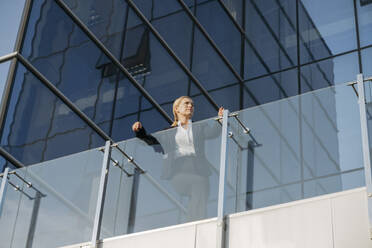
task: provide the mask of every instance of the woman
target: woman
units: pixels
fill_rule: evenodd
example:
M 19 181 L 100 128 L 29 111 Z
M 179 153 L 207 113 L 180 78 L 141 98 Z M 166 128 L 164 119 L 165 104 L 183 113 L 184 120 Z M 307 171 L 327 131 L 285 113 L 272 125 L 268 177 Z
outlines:
M 163 153 L 165 158 L 162 174 L 162 178 L 170 181 L 176 192 L 183 196 L 189 196 L 188 215 L 188 220 L 192 221 L 204 218 L 206 217 L 206 210 L 209 193 L 209 177 L 211 174 L 211 165 L 206 158 L 204 150 L 204 140 L 218 136 L 221 130 L 217 127 L 212 127 L 204 123 L 200 124 L 193 130 L 191 121 L 194 111 L 194 104 L 192 99 L 187 96 L 182 96 L 174 101 L 173 106 L 174 121 L 170 130 L 156 138 L 151 135 L 148 135 L 140 122 L 135 122 L 131 129 L 136 133 L 136 137 L 140 138 L 148 144 L 153 145 L 155 150 Z M 217 114 L 221 117 L 224 110 L 222 106 Z

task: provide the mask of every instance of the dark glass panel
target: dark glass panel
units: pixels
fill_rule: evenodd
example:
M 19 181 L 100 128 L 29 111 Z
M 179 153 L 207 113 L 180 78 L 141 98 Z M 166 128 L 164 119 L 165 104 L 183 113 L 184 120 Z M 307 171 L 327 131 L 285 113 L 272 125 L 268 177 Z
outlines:
M 156 130 L 162 130 L 169 127 L 171 125 L 163 119 L 159 119 L 157 110 L 152 108 L 153 109 L 146 110 L 141 112 L 141 117 L 140 115 L 139 121 L 145 125 L 146 126 L 146 130 L 150 133 L 154 132 Z M 166 108 L 165 108 L 166 110 L 168 109 Z
M 40 0 L 35 2 L 35 6 L 32 10 L 30 23 L 26 37 L 26 41 L 23 48 L 25 56 L 32 62 L 34 66 L 54 84 L 89 117 L 98 124 L 112 122 L 115 110 L 114 106 L 122 112 L 130 113 L 139 111 L 136 104 L 142 95 L 116 66 L 102 52 L 72 21 L 54 1 L 44 2 Z M 88 26 L 91 19 L 87 18 L 83 8 L 89 7 L 101 10 L 102 21 L 95 24 L 92 30 L 103 42 L 108 41 L 108 48 L 119 57 L 123 50 L 129 54 L 128 47 L 123 48 L 122 41 L 123 29 L 126 6 L 122 1 L 116 1 L 100 9 L 101 0 L 92 2 L 70 4 L 82 17 Z M 110 135 L 112 125 L 102 125 L 103 130 Z M 123 64 L 129 64 L 135 60 L 131 58 L 123 58 Z M 121 39 L 112 38 L 112 33 L 119 33 L 115 36 Z M 141 76 L 137 73 L 132 70 L 133 76 Z M 54 35 L 57 28 L 61 34 Z M 51 132 L 60 132 L 63 130 L 51 130 Z M 111 22 L 120 22 L 121 24 L 115 25 Z M 118 137 L 129 137 L 124 135 L 118 135 Z M 120 7 L 124 12 L 117 11 Z M 64 129 L 67 125 L 57 128 Z M 106 16 L 109 12 L 112 16 Z M 122 47 L 118 50 L 114 50 L 118 47 Z M 134 36 L 132 40 L 136 41 Z
M 18 64 L 12 91 L 8 105 L 8 109 L 2 134 L 1 145 L 3 147 L 19 161 L 27 165 L 82 151 L 88 149 L 103 145 L 104 141 L 100 137 L 91 138 L 98 135 L 89 127 L 73 112 L 44 86 L 34 75 L 27 71 L 23 65 Z
M 241 50 L 241 35 L 228 16 L 224 11 L 218 1 L 211 1 L 197 6 L 196 11 L 196 15 L 199 21 L 203 26 L 227 59 L 234 67 L 235 71 L 240 72 Z
M 3 96 L 3 91 L 5 87 L 8 76 L 9 68 L 11 63 L 12 62 L 8 61 L 0 64 L 0 97 L 1 97 Z M 0 103 L 1 102 L 1 98 L 0 99 Z
M 138 73 L 135 78 L 139 79 L 142 78 L 144 83 L 143 84 L 144 88 L 161 104 L 170 101 L 179 96 L 187 94 L 188 84 L 188 77 L 163 47 L 156 38 L 143 24 L 127 31 L 127 41 L 124 46 L 124 55 L 133 52 L 133 44 L 143 43 L 146 40 L 142 48 L 144 53 L 143 61 L 139 61 L 140 65 L 129 63 L 127 65 L 128 70 L 133 71 L 132 73 Z M 164 94 L 165 87 L 167 90 L 167 94 Z
M 165 39 L 167 43 L 188 68 L 190 66 L 191 52 L 192 43 L 192 24 L 189 20 L 186 13 L 182 11 L 169 15 L 169 16 L 152 21 L 152 24 L 161 35 Z M 179 4 L 172 0 L 174 4 Z M 160 2 L 162 0 L 156 0 Z M 162 6 L 163 4 L 158 3 Z
M 153 98 L 161 104 L 167 102 L 172 101 L 177 97 L 181 95 L 188 95 L 189 81 L 187 76 L 165 49 L 161 45 L 154 35 L 150 31 L 147 27 L 136 15 L 132 9 L 129 10 L 126 27 L 123 31 L 120 39 L 113 41 L 115 43 L 119 43 L 122 48 L 121 54 L 117 57 L 137 81 L 141 82 L 146 90 L 151 94 Z M 118 70 L 106 57 L 102 56 L 96 63 L 102 69 L 102 73 L 118 84 L 118 89 L 120 89 L 122 83 L 117 83 L 124 78 L 118 75 Z M 130 113 L 137 112 L 137 105 L 132 105 L 126 104 L 125 107 L 130 108 L 124 112 Z M 146 2 L 140 1 L 136 1 L 137 6 L 147 12 L 148 5 L 144 6 Z M 124 114 L 115 114 L 115 118 L 122 117 Z M 127 13 L 123 11 L 122 18 L 124 19 Z M 162 93 L 167 87 L 167 94 Z M 145 106 L 147 108 L 152 106 Z M 126 81 L 125 77 L 123 82 Z M 118 45 L 112 46 L 117 47 Z
M 222 0 L 229 11 L 236 21 L 242 26 L 243 20 L 242 15 L 243 17 L 243 4 L 244 0 Z
M 360 43 L 361 47 L 366 46 L 372 44 L 372 35 L 371 37 L 372 29 L 372 17 L 371 19 L 372 13 L 372 2 L 370 1 L 356 0 L 357 4 L 358 21 L 360 38 Z
M 196 95 L 198 96 L 193 96 L 192 98 L 194 102 L 194 110 L 193 121 L 198 121 L 215 116 L 217 116 L 218 113 L 216 109 L 210 104 L 209 103 L 203 95 Z
M 97 123 L 107 120 L 110 120 L 113 102 L 113 97 L 115 89 L 115 78 L 110 75 L 118 72 L 117 68 L 106 66 L 108 60 L 95 45 L 72 21 L 54 1 L 35 1 L 36 3 L 43 2 L 33 6 L 26 35 L 26 40 L 23 46 L 23 54 L 33 65 L 57 87 L 86 114 Z M 35 18 L 39 21 L 34 23 Z
M 15 166 L 4 158 L 5 157 L 0 156 L 0 173 L 3 173 L 5 168 L 8 167 L 12 170 L 12 169 L 16 169 L 17 167 Z M 1 180 L 0 178 L 0 182 L 1 184 Z
M 128 139 L 135 136 L 131 128 L 132 124 L 137 121 L 138 121 L 138 118 L 136 114 L 132 114 L 134 115 L 129 115 L 115 118 L 113 122 L 112 132 L 112 136 L 114 139 L 119 141 Z M 147 124 L 142 124 L 145 125 Z
M 143 87 L 161 104 L 171 102 L 181 95 L 189 95 L 189 78 L 185 73 L 170 55 L 163 47 L 153 34 L 148 30 L 146 26 L 143 24 L 127 31 L 127 34 L 124 49 L 124 54 L 134 51 L 133 50 L 130 45 L 139 43 L 138 38 L 136 42 L 135 38 L 139 34 L 141 34 L 142 40 L 147 38 L 146 49 L 146 57 L 144 61 L 144 72 L 136 78 L 143 77 Z M 167 89 L 167 94 L 164 94 L 164 89 Z M 172 111 L 167 114 L 172 115 Z M 199 93 L 198 89 L 195 93 Z
M 244 86 L 244 96 L 243 100 L 244 104 L 244 108 L 252 106 L 266 103 L 278 100 L 284 98 L 296 95 L 298 94 L 298 88 L 297 69 L 290 70 L 246 82 Z
M 239 110 L 240 92 L 240 86 L 241 85 L 238 84 L 231 86 L 222 89 L 209 92 L 209 93 L 218 104 L 226 109 L 228 109 L 230 112 Z
M 291 8 L 287 8 L 287 10 L 277 1 L 252 1 L 246 1 L 246 32 L 248 40 L 248 44 L 246 46 L 246 55 L 245 78 L 250 78 L 261 75 L 265 73 L 278 71 L 295 65 L 297 64 L 296 41 L 296 32 L 295 23 L 291 22 L 291 17 L 295 14 Z M 252 65 L 260 70 L 255 70 L 250 68 Z M 248 55 L 254 55 L 253 58 Z
M 182 9 L 182 6 L 179 5 L 178 1 L 170 0 L 156 0 L 154 1 L 153 2 L 153 18 L 158 18 L 160 19 L 165 16 L 168 15 L 172 14 Z
M 16 0 L 18 1 L 10 0 L 4 0 L 0 2 L 0 37 L 2 37 L 0 40 L 0 56 L 13 52 L 18 32 L 22 17 L 22 13 L 24 8 L 25 0 Z
M 116 55 L 120 55 L 120 40 L 125 26 L 127 7 L 125 1 L 107 1 L 87 0 L 83 1 L 73 0 L 63 0 L 74 12 L 79 18 L 80 20 L 84 22 L 91 31 L 104 43 L 106 47 L 110 48 L 110 51 Z
M 212 47 L 200 31 L 195 27 L 194 40 L 194 45 L 192 65 L 192 71 L 194 75 L 198 78 L 202 85 L 208 90 L 218 88 L 226 85 L 231 82 L 236 81 L 236 78 L 213 48 Z M 192 94 L 197 94 L 193 88 Z
M 202 84 L 207 90 L 217 88 L 227 84 L 227 82 L 235 81 L 236 80 L 231 72 L 223 62 L 212 47 L 207 40 L 199 30 L 195 27 L 193 51 L 192 70 L 194 75 Z M 175 37 L 177 33 L 168 32 L 166 35 L 167 40 L 172 36 L 171 42 L 170 44 L 176 53 L 182 54 L 185 52 L 180 50 L 181 45 L 175 45 L 175 41 L 180 37 Z M 163 76 L 170 80 L 173 61 L 168 62 L 162 59 L 161 63 L 167 63 L 169 74 Z M 192 22 L 191 18 L 187 17 L 189 19 L 183 19 L 182 22 L 187 31 L 192 26 Z M 195 86 L 191 86 L 191 94 L 187 91 L 183 94 L 188 94 L 195 95 L 200 93 Z M 176 86 L 180 89 L 187 86 L 183 86 L 179 82 Z M 173 74 L 178 74 L 176 67 L 172 73 Z M 145 7 L 139 4 L 138 5 L 140 9 L 145 8 Z M 188 50 L 188 45 L 182 49 Z M 183 12 L 183 17 L 187 14 Z M 178 94 L 179 97 L 182 94 Z
M 369 49 L 364 49 L 361 51 L 362 61 L 363 69 L 363 73 L 365 77 L 371 77 L 372 75 L 372 48 L 367 48 Z
M 356 76 L 359 72 L 358 61 L 358 57 L 357 53 L 352 53 L 346 55 L 340 56 L 301 67 L 301 91 L 302 93 L 313 90 L 330 86 L 336 84 L 348 82 L 355 80 Z
M 299 3 L 299 21 L 301 41 L 302 44 L 300 53 L 301 57 L 301 63 L 305 63 L 310 61 L 319 59 L 354 49 L 357 47 L 355 25 L 353 2 L 352 0 L 332 0 L 328 1 L 314 0 L 301 0 Z
M 276 45 L 280 50 L 280 56 L 285 57 L 289 62 L 291 66 L 296 65 L 297 63 L 296 29 L 296 0 L 273 0 L 263 1 L 255 0 L 251 1 L 252 5 L 257 12 L 260 17 L 261 21 L 261 25 L 267 27 L 267 29 L 275 40 Z M 284 65 L 280 65 L 279 68 L 282 70 Z M 252 25 L 248 23 L 247 25 Z
M 246 79 L 250 79 L 263 75 L 268 74 L 271 72 L 269 67 L 268 66 L 254 44 L 249 40 L 245 40 L 245 47 L 244 52 L 245 50 L 244 65 L 244 78 Z
M 127 139 L 133 137 L 134 135 L 131 129 L 132 124 L 136 121 L 142 121 L 142 116 L 147 114 L 143 113 L 149 109 L 153 109 L 153 107 L 144 96 L 139 93 L 125 77 L 119 81 L 116 98 L 116 102 L 113 123 L 112 131 L 112 135 L 113 139 L 119 141 Z M 143 123 L 149 131 L 153 132 L 163 128 L 162 123 L 167 123 L 163 116 L 159 114 L 158 110 L 154 110 L 152 121 L 154 125 L 150 127 L 147 123 Z M 137 81 L 144 86 L 145 80 L 146 79 L 142 78 Z M 131 109 L 125 108 L 128 104 L 133 107 L 129 108 Z M 154 124 L 160 124 L 157 126 Z

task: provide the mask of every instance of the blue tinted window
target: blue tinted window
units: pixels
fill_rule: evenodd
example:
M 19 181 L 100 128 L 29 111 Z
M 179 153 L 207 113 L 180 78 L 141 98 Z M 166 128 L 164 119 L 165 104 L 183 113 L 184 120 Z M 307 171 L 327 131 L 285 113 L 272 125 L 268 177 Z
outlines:
M 109 1 L 111 2 L 104 1 L 88 0 L 84 1 L 72 0 L 63 0 L 69 7 L 86 25 L 110 50 L 110 51 L 116 55 L 120 55 L 120 42 L 116 42 L 121 39 L 126 22 L 127 4 L 123 1 Z
M 363 71 L 364 76 L 368 77 L 372 76 L 372 48 L 370 48 L 362 50 L 361 55 L 362 55 L 362 59 Z
M 2 99 L 1 98 L 3 96 L 3 92 L 7 81 L 9 69 L 11 62 L 9 61 L 2 63 L 0 65 L 0 103 Z
M 353 81 L 356 79 L 356 75 L 359 73 L 358 58 L 357 52 L 349 54 L 322 61 L 301 67 L 301 92 L 303 93 L 309 91 L 331 86 L 335 84 L 343 83 Z
M 298 94 L 298 84 L 297 69 L 290 70 L 246 82 L 244 86 L 244 96 L 243 100 L 244 104 L 244 109 L 251 106 L 258 105 L 288 97 L 293 96 Z
M 219 105 L 220 106 L 222 106 L 230 111 L 235 111 L 239 110 L 240 98 L 240 86 L 241 85 L 237 84 L 232 86 L 224 88 L 219 90 L 211 91 L 210 94 L 216 101 Z
M 216 52 L 208 42 L 201 32 L 196 27 L 194 35 L 194 45 L 192 67 L 192 71 L 193 73 L 207 90 L 215 89 L 228 84 L 236 80 L 236 78 Z M 192 91 L 193 95 L 195 92 Z
M 235 71 L 240 72 L 241 48 L 241 35 L 228 16 L 224 11 L 218 1 L 211 1 L 197 6 L 196 10 L 196 14 L 199 21 L 207 31 L 210 36 L 217 45 L 224 55 L 234 67 Z
M 372 38 L 371 34 L 372 32 L 372 20 L 371 15 L 372 17 L 372 3 L 371 1 L 367 1 L 357 0 L 358 23 L 359 27 L 360 41 L 362 47 L 365 46 L 372 44 Z
M 191 56 L 192 40 L 192 24 L 189 20 L 186 13 L 183 11 L 181 11 L 168 16 L 163 18 L 157 19 L 152 22 L 153 25 L 156 29 L 166 41 L 167 43 L 188 68 L 190 65 Z
M 243 6 L 243 1 L 245 0 L 222 0 L 222 1 L 225 5 L 231 14 L 238 23 L 242 26 L 243 21 L 243 17 L 242 19 L 244 9 Z
M 246 30 L 247 38 L 245 52 L 245 78 L 248 79 L 257 76 L 291 67 L 297 64 L 296 39 L 296 25 L 292 19 L 295 12 L 290 8 L 285 8 L 279 1 L 250 1 L 246 3 Z
M 303 0 L 299 2 L 299 18 L 301 45 L 301 62 L 304 63 L 337 54 L 357 48 L 356 39 L 355 23 L 353 1 L 351 0 L 332 0 L 328 1 L 314 0 Z
M 21 162 L 27 165 L 86 150 L 95 147 L 103 145 L 104 141 L 73 112 L 62 102 L 47 89 L 34 75 L 29 72 L 19 63 L 18 68 L 16 72 L 12 92 L 8 105 L 8 109 L 2 134 L 1 145 L 11 154 Z
M 41 0 L 35 2 L 32 12 L 23 48 L 24 54 L 37 69 L 44 75 L 97 124 L 101 126 L 106 133 L 110 135 L 112 130 L 112 122 L 115 117 L 115 111 L 119 109 L 123 113 L 127 114 L 139 111 L 137 104 L 142 95 L 111 60 L 103 54 L 101 50 L 83 33 L 54 1 L 48 1 L 40 5 Z M 118 58 L 122 58 L 122 62 L 129 67 L 139 59 L 133 59 L 130 41 L 135 43 L 134 47 L 143 36 L 143 28 L 132 28 L 126 36 L 122 36 L 122 32 L 114 37 L 111 35 L 121 31 L 126 14 L 125 7 L 122 13 L 117 11 L 120 6 L 121 0 L 112 5 L 104 6 L 110 10 L 99 8 L 98 2 L 94 1 L 86 4 L 102 12 L 102 22 L 98 22 L 91 26 L 85 12 L 80 10 L 79 5 L 70 5 L 81 15 L 83 20 L 88 21 L 87 25 L 104 41 L 109 41 L 108 48 L 112 50 Z M 136 67 L 131 73 L 136 77 L 140 68 Z M 123 135 L 116 133 L 119 137 L 132 137 L 123 131 Z M 128 45 L 124 47 L 122 40 L 126 37 Z M 111 17 L 104 17 L 107 13 L 113 13 Z M 118 27 L 112 22 L 120 22 Z M 121 54 L 128 54 L 127 58 L 122 56 Z M 59 34 L 55 34 L 55 30 L 59 30 Z M 115 50 L 118 46 L 121 49 Z M 138 56 L 147 59 L 148 57 Z M 123 114 L 118 115 L 123 118 Z M 86 8 L 85 4 L 82 9 Z

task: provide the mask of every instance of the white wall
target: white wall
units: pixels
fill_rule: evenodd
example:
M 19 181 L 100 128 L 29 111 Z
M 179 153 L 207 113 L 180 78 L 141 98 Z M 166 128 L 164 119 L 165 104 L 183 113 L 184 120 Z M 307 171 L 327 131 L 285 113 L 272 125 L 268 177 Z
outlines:
M 245 212 L 231 215 L 227 217 L 226 248 L 311 248 L 372 248 L 372 242 L 369 236 L 369 231 L 367 211 L 367 201 L 365 188 L 351 190 L 293 202 Z M 98 246 L 104 248 L 148 248 L 216 248 L 216 236 L 217 226 L 216 219 L 201 221 L 154 230 L 106 239 Z M 89 245 L 87 243 L 68 247 L 72 248 L 85 247 Z
M 367 211 L 367 201 L 365 188 L 357 189 L 289 203 L 232 215 L 229 218 L 229 226 L 227 238 L 227 243 L 229 248 L 247 247 L 258 248 L 316 248 L 363 248 L 372 247 L 372 242 L 369 237 L 369 231 Z

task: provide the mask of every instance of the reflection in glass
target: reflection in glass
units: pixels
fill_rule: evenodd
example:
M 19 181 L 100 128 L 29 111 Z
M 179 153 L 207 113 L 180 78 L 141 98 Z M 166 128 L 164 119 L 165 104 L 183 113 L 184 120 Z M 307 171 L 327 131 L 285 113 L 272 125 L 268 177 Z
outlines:
M 22 197 L 26 197 L 20 192 L 27 187 L 24 182 L 20 180 L 13 176 L 9 177 L 9 181 L 14 184 L 19 186 L 19 189 L 17 190 L 8 183 L 3 200 L 3 205 L 0 217 L 0 224 L 1 228 L 0 237 L 0 242 L 3 247 L 11 247 L 13 242 L 13 235 L 16 224 L 18 217 L 19 212 L 18 207 L 22 198 Z M 16 171 L 21 177 L 25 177 L 26 169 L 20 169 Z M 25 241 L 22 246 L 25 247 Z M 1 183 L 2 178 L 0 182 Z
M 223 86 L 236 79 L 226 65 L 201 32 L 197 27 L 193 27 L 193 20 L 187 15 L 185 11 L 177 12 L 177 17 L 175 16 L 167 17 L 169 23 L 169 18 L 175 19 L 176 22 L 183 26 L 184 33 L 180 35 L 176 32 L 171 31 L 175 27 L 167 29 L 164 27 L 160 29 L 161 34 L 166 40 L 169 45 L 183 60 L 186 66 L 190 66 L 191 70 L 195 76 L 207 90 L 214 89 Z M 162 83 L 156 83 L 159 84 L 164 84 L 169 81 L 175 80 L 175 76 L 181 77 L 177 67 L 172 58 L 168 59 L 167 60 L 163 54 L 160 58 L 153 58 L 155 52 L 152 52 L 152 58 L 154 61 L 153 65 L 163 64 L 167 65 L 167 71 L 173 71 L 172 74 L 170 72 L 166 73 L 162 71 L 158 77 L 162 77 Z M 194 84 L 186 84 L 189 79 L 185 78 L 180 83 L 177 79 L 173 84 L 168 84 L 167 88 L 173 90 L 173 87 L 177 85 L 178 88 L 184 90 L 183 95 L 193 95 L 201 93 Z M 149 7 L 143 1 L 138 0 L 134 1 L 142 12 Z M 183 37 L 190 32 L 190 36 L 183 41 L 182 40 L 183 47 L 180 46 L 181 44 L 175 42 Z M 174 98 L 167 101 L 171 101 L 182 94 L 175 95 L 173 92 L 168 95 Z M 194 38 L 193 44 L 184 43 L 190 38 Z M 154 21 L 155 27 L 165 20 L 160 19 L 159 21 Z M 186 54 L 191 47 L 192 56 Z M 188 62 L 189 56 L 192 57 L 191 66 Z M 208 117 L 213 116 L 215 113 L 209 113 Z M 159 99 L 160 103 L 163 103 L 164 99 Z M 160 72 L 152 71 L 151 73 L 155 74 Z M 205 4 L 200 4 L 200 9 Z M 152 93 L 150 88 L 148 92 Z M 152 18 L 148 19 L 152 22 Z M 172 24 L 167 24 L 168 26 Z
M 364 88 L 365 100 L 366 115 L 368 138 L 369 143 L 369 147 L 370 157 L 372 154 L 371 144 L 372 138 L 372 81 L 368 80 L 370 81 L 365 81 L 363 85 Z
M 301 67 L 301 91 L 302 93 L 314 90 L 331 86 L 336 84 L 354 81 L 356 79 L 356 75 L 359 73 L 358 58 L 357 52 L 335 57 L 331 59 L 325 60 L 315 63 Z
M 293 21 L 296 13 L 294 8 L 295 4 L 294 0 L 280 1 L 255 1 L 246 1 L 246 33 L 248 37 L 245 46 L 245 77 L 246 79 L 277 71 L 293 66 L 297 64 L 296 37 L 296 22 Z
M 6 83 L 8 78 L 9 69 L 11 62 L 12 61 L 8 61 L 0 64 L 0 97 L 3 96 L 3 92 L 5 88 Z M 1 97 L 0 100 L 1 103 Z
M 1 144 L 8 152 L 25 165 L 31 164 L 47 160 L 99 146 L 103 144 L 103 140 L 60 100 L 54 95 L 31 73 L 21 64 L 18 63 L 13 84 L 12 92 L 8 104 L 8 108 L 1 139 Z
M 241 35 L 240 33 L 228 16 L 224 11 L 218 1 L 212 1 L 202 4 L 198 5 L 196 9 L 196 16 L 218 47 L 233 66 L 236 72 L 240 72 L 241 52 Z
M 121 29 L 114 35 L 110 35 L 102 36 L 103 29 L 91 29 L 95 34 L 106 46 L 136 79 L 151 95 L 160 105 L 170 101 L 180 96 L 189 94 L 190 88 L 189 78 L 175 61 L 163 47 L 157 39 L 131 8 L 128 8 L 126 2 L 115 0 L 113 4 L 105 6 L 105 9 L 113 9 L 120 5 L 124 5 L 126 10 L 119 13 L 113 10 L 112 11 L 115 15 L 113 16 L 114 20 L 120 19 L 123 24 Z M 113 78 L 118 88 L 120 88 L 121 80 L 127 81 L 109 59 L 103 56 L 97 63 L 97 67 L 102 69 L 102 75 Z M 135 1 L 136 4 L 147 17 L 151 20 L 150 5 L 145 1 Z M 148 107 L 145 101 L 139 104 L 124 106 L 131 108 L 129 112 L 133 113 L 137 112 L 146 111 Z M 88 13 L 80 13 L 79 9 L 70 3 L 72 10 L 88 25 L 88 21 L 85 17 Z M 100 5 L 94 1 L 89 1 L 85 3 L 95 9 L 99 9 Z M 168 93 L 164 96 L 163 92 L 163 88 L 167 88 Z M 138 105 L 143 106 L 145 109 L 135 109 Z M 119 106 L 116 103 L 116 109 L 112 110 L 114 113 Z M 137 101 L 143 101 L 140 96 Z M 201 93 L 197 89 L 195 93 Z M 120 14 L 120 18 L 116 14 Z M 171 34 L 168 30 L 168 34 Z
M 300 47 L 301 63 L 304 63 L 330 56 L 357 48 L 355 25 L 354 10 L 353 1 L 347 0 L 332 0 L 328 1 L 312 0 L 301 0 L 299 3 L 299 9 Z
M 229 139 L 228 154 L 227 181 L 230 186 L 226 186 L 227 198 L 225 205 L 227 213 L 242 211 L 345 190 L 363 186 L 364 180 L 359 113 L 359 109 L 353 89 L 344 83 L 334 87 L 330 87 L 244 110 L 238 112 L 238 117 L 251 130 L 250 135 L 245 134 L 237 121 L 231 118 L 229 120 L 234 139 Z
M 235 20 L 242 26 L 243 18 L 242 19 L 243 11 L 243 0 L 223 0 L 223 2 Z
M 34 2 L 23 48 L 24 56 L 28 58 L 30 62 L 86 114 L 90 118 L 97 124 L 109 135 L 116 139 L 126 139 L 132 136 L 125 132 L 113 131 L 113 122 L 116 117 L 122 119 L 129 113 L 140 113 L 139 102 L 144 101 L 142 95 L 111 60 L 107 57 L 103 53 L 65 13 L 54 1 L 38 0 Z M 129 54 L 121 60 L 134 77 L 150 71 L 149 34 L 141 29 L 133 30 L 128 36 L 128 42 L 132 44 L 132 50 L 129 45 L 124 48 L 121 41 L 124 24 L 122 18 L 126 16 L 126 5 L 119 1 L 107 5 L 100 1 L 89 2 L 69 1 L 69 5 L 75 10 L 86 23 L 114 54 L 120 57 L 122 52 Z M 91 19 L 86 11 L 88 6 L 97 11 L 94 24 L 90 23 Z M 60 35 L 55 35 L 55 29 L 59 29 Z M 159 113 L 157 119 L 164 119 Z M 115 115 L 118 109 L 121 114 Z M 151 104 L 147 103 L 148 106 L 153 107 Z
M 15 1 L 11 0 L 4 0 L 0 2 L 0 37 L 7 37 L 0 39 L 0 56 L 10 53 L 14 51 L 15 44 L 18 32 L 19 27 L 21 22 L 23 9 L 25 4 L 25 0 L 19 0 Z
M 226 109 L 230 111 L 235 111 L 239 110 L 240 106 L 240 97 L 238 97 L 240 94 L 240 87 L 239 83 L 229 87 L 214 91 L 211 91 L 210 94 L 213 98 L 217 102 Z
M 362 61 L 362 65 L 363 73 L 364 77 L 371 77 L 372 75 L 372 48 L 367 48 L 369 49 L 364 49 L 361 51 Z
M 293 96 L 298 94 L 298 88 L 297 69 L 293 69 L 261 78 L 255 80 L 249 81 L 244 84 L 244 97 L 243 99 L 245 108 L 258 105 L 288 97 Z
M 357 0 L 357 6 L 358 20 L 360 39 L 360 43 L 361 47 L 363 47 L 372 44 L 372 39 L 371 35 L 372 31 L 372 18 L 371 20 L 372 12 L 372 2 L 367 0 Z
M 192 42 L 192 24 L 187 16 L 185 12 L 181 10 L 173 14 L 163 18 L 155 19 L 152 22 L 152 24 L 161 35 L 165 39 L 167 43 L 188 68 L 190 66 Z M 155 6 L 167 6 L 162 2 L 165 0 L 155 0 Z M 178 2 L 171 0 L 172 4 L 178 6 L 180 9 L 181 7 Z
M 57 247 L 89 241 L 93 230 L 93 223 L 97 198 L 100 173 L 102 165 L 103 153 L 97 150 L 92 150 L 38 164 L 14 171 L 27 182 L 32 184 L 28 186 L 14 174 L 9 175 L 9 180 L 16 185 L 20 185 L 20 190 L 16 191 L 9 184 L 6 196 L 3 214 L 0 218 L 0 225 L 3 229 L 0 233 L 1 244 L 7 247 L 37 247 L 42 248 Z M 107 230 L 103 226 L 102 233 Z M 9 243 L 11 238 L 11 245 L 4 245 Z
M 157 228 L 217 216 L 217 204 L 219 169 L 219 160 L 220 142 L 221 127 L 213 118 L 200 122 L 192 123 L 193 142 L 195 150 L 194 155 L 181 155 L 181 151 L 176 148 L 176 136 L 178 132 L 177 127 L 155 133 L 150 136 L 145 136 L 119 143 L 119 148 L 134 157 L 134 161 L 147 172 L 140 174 L 118 149 L 113 149 L 112 156 L 124 170 L 118 167 L 110 167 L 107 195 L 105 206 L 103 223 L 112 231 L 111 236 Z M 134 175 L 128 177 L 127 173 Z

